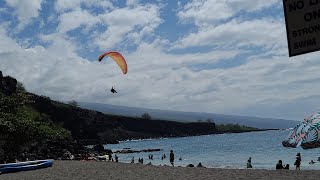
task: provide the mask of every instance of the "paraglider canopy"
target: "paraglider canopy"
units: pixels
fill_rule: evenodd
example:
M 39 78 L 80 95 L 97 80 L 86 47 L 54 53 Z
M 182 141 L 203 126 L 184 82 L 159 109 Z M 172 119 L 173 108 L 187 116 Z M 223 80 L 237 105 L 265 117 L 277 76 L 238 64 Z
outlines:
M 126 74 L 128 71 L 128 69 L 126 61 L 122 55 L 118 52 L 114 51 L 110 51 L 106 52 L 100 55 L 98 60 L 101 61 L 102 61 L 105 56 L 109 56 L 110 57 L 117 63 L 121 70 L 122 70 L 123 74 Z
M 287 138 L 287 139 L 282 142 L 283 146 L 288 147 L 293 147 L 295 148 L 300 146 L 304 149 L 307 149 L 316 148 L 320 147 L 320 111 L 318 112 L 313 113 L 305 118 L 303 122 L 299 123 L 289 134 Z

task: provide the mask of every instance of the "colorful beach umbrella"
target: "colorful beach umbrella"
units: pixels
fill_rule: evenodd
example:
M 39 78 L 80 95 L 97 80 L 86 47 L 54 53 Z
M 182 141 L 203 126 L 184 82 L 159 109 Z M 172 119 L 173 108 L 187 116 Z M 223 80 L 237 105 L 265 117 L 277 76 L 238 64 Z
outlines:
M 316 148 L 320 147 L 320 110 L 319 112 L 315 112 L 306 117 L 303 122 L 299 123 L 289 134 L 287 138 L 287 139 L 282 142 L 283 146 L 288 147 L 293 147 L 295 148 L 300 146 L 304 149 L 307 149 Z

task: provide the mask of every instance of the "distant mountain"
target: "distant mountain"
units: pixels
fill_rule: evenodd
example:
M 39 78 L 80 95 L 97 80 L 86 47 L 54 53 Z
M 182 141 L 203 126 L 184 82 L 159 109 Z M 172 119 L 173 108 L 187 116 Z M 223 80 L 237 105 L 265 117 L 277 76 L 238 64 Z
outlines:
M 141 108 L 122 106 L 94 103 L 82 102 L 78 102 L 79 106 L 83 108 L 100 111 L 107 114 L 122 115 L 124 116 L 139 117 L 144 113 L 148 113 L 154 120 L 158 119 L 165 120 L 188 122 L 206 121 L 208 118 L 212 119 L 215 123 L 220 124 L 228 124 L 226 123 L 238 124 L 253 127 L 265 129 L 271 129 L 276 128 L 278 129 L 291 128 L 295 126 L 299 123 L 298 121 L 282 119 L 267 118 L 257 117 L 241 116 L 233 115 L 227 115 L 211 113 L 197 112 L 190 112 L 174 111 L 153 109 Z

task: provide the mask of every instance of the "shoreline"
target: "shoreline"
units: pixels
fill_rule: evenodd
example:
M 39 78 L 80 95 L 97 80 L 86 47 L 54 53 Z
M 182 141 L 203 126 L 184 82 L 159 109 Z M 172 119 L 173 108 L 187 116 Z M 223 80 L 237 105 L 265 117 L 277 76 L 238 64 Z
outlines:
M 118 140 L 117 139 L 118 143 L 107 143 L 103 145 L 112 144 L 119 144 L 125 142 L 134 142 L 145 141 L 154 140 L 167 139 L 180 138 L 191 137 L 208 136 L 213 135 L 230 134 L 234 134 L 245 133 L 256 132 L 271 131 L 288 130 L 286 129 L 258 129 L 254 130 L 238 132 L 225 132 L 209 134 L 190 135 L 185 136 L 181 136 L 165 137 L 158 137 L 142 138 L 138 139 L 135 138 L 122 140 Z M 92 145 L 85 145 L 88 146 L 94 146 Z
M 93 161 L 78 161 L 58 160 L 54 162 L 52 167 L 37 170 L 20 172 L 8 174 L 1 174 L 0 179 L 12 180 L 17 179 L 23 179 L 27 180 L 36 179 L 56 180 L 79 179 L 91 179 L 95 180 L 106 179 L 139 179 L 143 180 L 152 179 L 172 179 L 176 180 L 195 179 L 264 179 L 317 179 L 320 175 L 320 171 L 314 170 L 273 170 L 251 169 L 235 169 L 213 168 L 199 168 L 160 166 L 136 164 L 118 163 L 105 161 L 101 162 Z

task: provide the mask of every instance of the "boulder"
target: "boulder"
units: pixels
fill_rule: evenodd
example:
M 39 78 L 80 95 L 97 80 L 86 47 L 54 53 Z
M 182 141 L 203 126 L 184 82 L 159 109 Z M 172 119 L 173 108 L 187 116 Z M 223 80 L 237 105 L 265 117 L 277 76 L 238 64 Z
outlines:
M 103 145 L 102 144 L 98 144 L 94 146 L 93 149 L 95 151 L 99 152 L 100 153 L 105 151 L 103 150 L 105 150 Z

